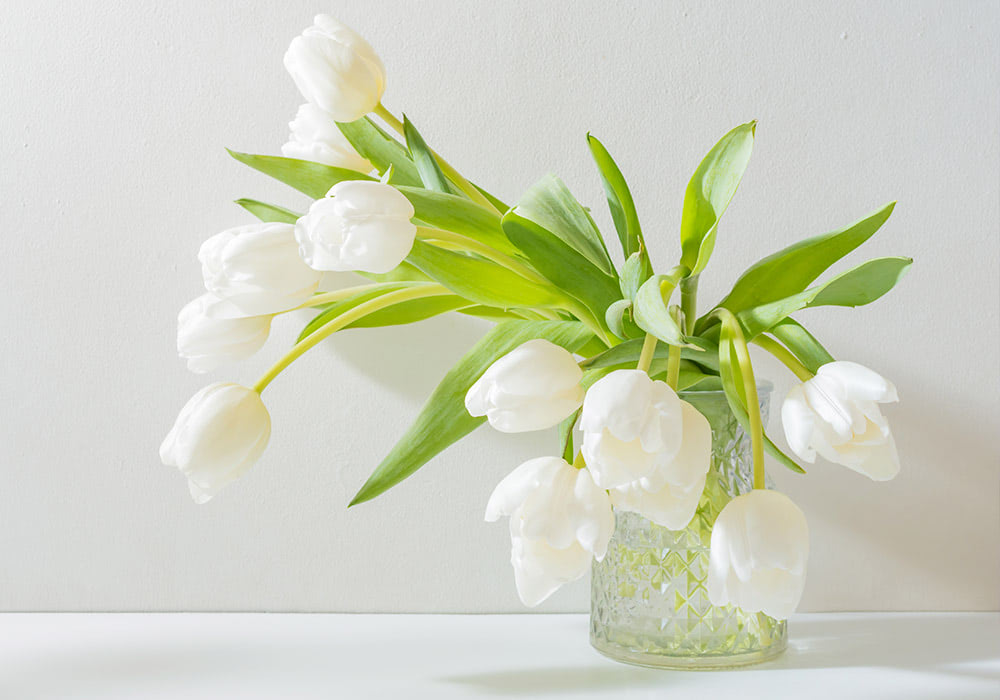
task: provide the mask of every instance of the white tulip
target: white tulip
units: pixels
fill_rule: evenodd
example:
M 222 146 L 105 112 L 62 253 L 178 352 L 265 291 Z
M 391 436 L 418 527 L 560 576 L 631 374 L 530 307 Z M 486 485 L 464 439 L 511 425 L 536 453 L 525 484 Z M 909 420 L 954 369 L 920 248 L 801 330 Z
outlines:
M 583 374 L 572 354 L 563 348 L 543 339 L 535 339 L 524 343 L 492 364 L 467 393 L 464 404 L 472 416 L 486 416 L 490 424 L 497 430 L 509 433 L 539 430 L 554 426 L 574 412 L 581 404 L 584 393 L 580 383 Z
M 661 469 L 668 467 L 678 453 L 682 440 L 682 403 L 676 394 L 665 382 L 652 380 L 643 370 L 615 370 L 596 382 L 587 392 L 583 402 L 580 424 L 583 434 L 582 454 L 600 487 L 610 489 L 625 486 L 644 478 L 651 477 Z
M 709 599 L 715 606 L 734 605 L 746 612 L 762 612 L 776 619 L 785 619 L 797 608 L 804 586 L 809 546 L 808 528 L 804 514 L 786 495 L 773 490 L 754 490 L 730 501 L 719 514 L 713 527 L 710 546 L 710 560 L 707 587 Z
M 582 577 L 589 570 L 592 558 L 603 560 L 614 528 L 614 519 L 608 494 L 595 484 L 588 469 L 577 469 L 558 457 L 543 457 L 526 461 L 500 482 L 489 499 L 484 519 L 490 522 L 509 514 L 512 547 L 511 562 L 514 569 L 516 585 L 521 601 L 530 608 L 538 605 L 564 584 Z
M 333 116 L 336 121 L 345 122 L 356 121 L 376 108 L 384 92 L 386 81 L 385 69 L 379 57 L 365 39 L 329 15 L 322 14 L 315 17 L 313 25 L 303 31 L 302 35 L 293 39 L 284 57 L 284 65 L 305 99 Z
M 295 233 L 302 259 L 315 270 L 332 271 L 361 271 L 373 273 L 386 273 L 398 266 L 410 252 L 416 236 L 416 227 L 410 220 L 416 211 L 405 196 L 392 186 L 379 181 L 341 181 L 333 186 L 325 197 L 314 202 L 306 215 L 299 219 L 295 226 Z
M 683 434 L 679 451 L 670 462 L 660 467 L 653 474 L 609 491 L 615 509 L 637 512 L 655 523 L 673 530 L 684 529 L 694 516 L 702 494 L 711 463 L 712 441 L 711 427 L 705 416 L 689 403 L 681 401 Z
M 275 313 L 294 308 L 311 297 L 321 279 L 321 273 L 312 269 L 300 258 L 293 225 L 282 223 L 259 223 L 226 230 L 206 240 L 200 249 L 199 254 L 205 286 L 208 291 L 232 303 L 243 315 L 252 316 Z
M 254 316 L 240 316 L 231 303 L 207 292 L 184 306 L 178 316 L 177 346 L 179 355 L 187 361 L 188 369 L 196 373 L 205 373 L 225 364 L 247 358 L 260 349 L 268 338 L 272 316 L 268 315 Z
M 290 130 L 289 141 L 283 145 L 281 151 L 287 157 L 315 162 L 368 174 L 372 169 L 372 164 L 358 153 L 340 130 L 332 116 L 315 105 L 307 103 L 300 106 L 294 120 L 289 124 Z
M 807 462 L 813 463 L 817 453 L 829 461 L 840 464 L 878 481 L 891 479 L 898 473 L 900 466 L 894 438 L 878 404 L 898 401 L 895 385 L 869 369 L 854 362 L 836 361 L 820 366 L 816 376 L 791 389 L 783 405 L 781 415 L 787 441 L 792 451 Z
M 269 414 L 257 392 L 237 384 L 220 382 L 209 385 L 195 394 L 182 409 L 174 425 L 160 447 L 160 458 L 165 465 L 177 467 L 188 479 L 191 494 L 196 503 L 206 503 L 225 486 L 238 478 L 251 467 L 263 452 L 269 440 L 271 425 Z

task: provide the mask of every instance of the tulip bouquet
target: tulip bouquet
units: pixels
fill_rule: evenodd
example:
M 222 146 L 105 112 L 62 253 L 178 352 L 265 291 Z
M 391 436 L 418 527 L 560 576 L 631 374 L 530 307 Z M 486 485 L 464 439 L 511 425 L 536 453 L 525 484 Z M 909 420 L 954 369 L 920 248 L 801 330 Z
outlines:
M 683 397 L 700 391 L 725 392 L 729 408 L 752 442 L 754 490 L 732 499 L 714 522 L 708 590 L 713 602 L 783 618 L 793 611 L 802 592 L 808 543 L 804 514 L 789 498 L 764 486 L 764 452 L 795 473 L 804 469 L 769 438 L 762 424 L 750 343 L 773 355 L 801 380 L 781 405 L 781 419 L 790 452 L 811 464 L 817 455 L 877 480 L 891 479 L 900 468 L 892 435 L 878 404 L 897 400 L 893 384 L 858 363 L 836 360 L 793 315 L 811 307 L 866 305 L 890 291 L 912 262 L 900 256 L 874 259 L 817 283 L 825 270 L 870 238 L 890 216 L 892 203 L 845 227 L 798 242 L 750 265 L 723 299 L 701 312 L 696 301 L 699 281 L 715 248 L 720 221 L 748 165 L 756 123 L 741 124 L 722 137 L 696 169 L 683 198 L 678 264 L 665 272 L 654 271 L 632 196 L 620 169 L 597 137 L 586 137 L 610 208 L 622 262 L 616 265 L 592 217 L 556 176 L 543 177 L 510 206 L 469 180 L 427 145 L 410 119 L 399 119 L 381 104 L 386 81 L 382 62 L 366 41 L 331 17 L 320 15 L 289 47 L 283 62 L 304 97 L 280 156 L 231 152 L 233 157 L 315 199 L 306 213 L 251 199 L 237 201 L 261 222 L 227 230 L 205 241 L 198 254 L 207 291 L 179 312 L 178 351 L 193 372 L 205 372 L 251 355 L 263 345 L 275 317 L 293 310 L 316 309 L 294 346 L 250 388 L 222 381 L 203 388 L 185 405 L 161 448 L 161 459 L 186 475 L 195 501 L 204 502 L 248 470 L 266 448 L 271 425 L 261 394 L 299 356 L 339 330 L 411 323 L 453 311 L 496 323 L 446 375 L 412 425 L 353 498 L 351 506 L 379 496 L 484 422 L 506 433 L 553 429 L 559 439 L 552 454 L 527 461 L 502 480 L 486 503 L 486 520 L 509 516 L 515 582 L 523 603 L 533 607 L 605 556 L 615 525 L 614 510 L 635 512 L 668 529 L 683 529 L 695 513 L 711 463 L 712 430 L 706 417 Z M 360 274 L 364 283 L 318 292 L 326 272 Z

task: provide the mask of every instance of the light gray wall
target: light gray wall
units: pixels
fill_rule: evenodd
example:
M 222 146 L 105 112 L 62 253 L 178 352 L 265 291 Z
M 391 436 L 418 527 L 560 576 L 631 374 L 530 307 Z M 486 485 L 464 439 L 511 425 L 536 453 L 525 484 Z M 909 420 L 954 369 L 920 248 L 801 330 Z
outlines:
M 204 507 L 192 504 L 181 476 L 158 463 L 156 448 L 184 401 L 209 379 L 251 381 L 288 346 L 304 317 L 280 321 L 263 354 L 208 379 L 188 374 L 174 353 L 175 311 L 200 291 L 195 252 L 204 237 L 250 219 L 230 201 L 244 195 L 301 207 L 303 199 L 230 160 L 222 146 L 275 153 L 300 100 L 280 61 L 288 41 L 325 9 L 368 36 L 389 69 L 388 107 L 408 113 L 431 143 L 470 175 L 511 200 L 545 172 L 557 172 L 611 231 L 583 134 L 590 130 L 605 141 L 630 179 L 657 266 L 673 264 L 683 187 L 703 153 L 730 127 L 752 118 L 760 120 L 751 168 L 723 223 L 701 298 L 714 302 L 747 263 L 794 240 L 836 228 L 895 198 L 897 211 L 864 254 L 914 256 L 914 271 L 888 298 L 866 309 L 811 311 L 807 320 L 835 353 L 878 369 L 897 382 L 902 403 L 888 409 L 904 462 L 899 479 L 879 485 L 838 467 L 819 463 L 806 478 L 771 469 L 809 517 L 814 548 L 803 610 L 995 609 L 1000 588 L 998 500 L 998 82 L 1000 14 L 994 2 L 721 3 L 677 2 L 133 2 L 8 3 L 0 27 L 0 266 L 4 380 L 0 409 L 0 610 L 99 610 L 519 611 L 509 566 L 505 525 L 482 523 L 484 503 L 498 478 L 525 459 L 553 450 L 554 437 L 477 433 L 377 501 L 347 511 L 346 503 L 411 419 L 437 380 L 486 328 L 467 318 L 447 317 L 404 328 L 347 333 L 322 344 L 266 392 L 275 430 L 267 454 L 246 478 Z M 583 581 L 544 604 L 544 610 L 584 610 L 588 589 Z M 790 384 L 777 365 L 764 362 L 781 395 Z

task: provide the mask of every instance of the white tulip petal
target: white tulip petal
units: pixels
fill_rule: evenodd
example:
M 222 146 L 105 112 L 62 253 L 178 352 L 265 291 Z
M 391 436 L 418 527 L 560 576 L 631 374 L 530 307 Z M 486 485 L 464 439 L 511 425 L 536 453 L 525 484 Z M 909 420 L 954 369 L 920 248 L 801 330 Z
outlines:
M 781 417 L 786 439 L 791 450 L 799 457 L 805 461 L 811 463 L 815 461 L 816 451 L 812 444 L 816 417 L 807 402 L 801 385 L 796 385 L 789 392 L 781 408 Z
M 876 372 L 855 362 L 845 361 L 834 361 L 821 366 L 817 372 L 817 376 L 821 376 L 837 382 L 841 386 L 846 398 L 854 400 L 860 400 L 873 401 L 882 403 L 898 401 L 897 391 L 894 385 Z

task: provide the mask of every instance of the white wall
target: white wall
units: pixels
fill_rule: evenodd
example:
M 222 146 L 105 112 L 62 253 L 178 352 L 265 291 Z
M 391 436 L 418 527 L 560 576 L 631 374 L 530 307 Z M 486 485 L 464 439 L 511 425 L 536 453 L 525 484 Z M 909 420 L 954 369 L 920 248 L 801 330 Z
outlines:
M 192 504 L 180 474 L 159 464 L 156 449 L 182 403 L 208 379 L 188 374 L 174 352 L 175 312 L 200 290 L 194 252 L 207 235 L 250 219 L 230 201 L 244 195 L 301 207 L 302 198 L 229 159 L 222 146 L 276 153 L 299 99 L 280 62 L 287 43 L 319 10 L 331 11 L 369 37 L 389 68 L 388 107 L 408 112 L 430 142 L 469 174 L 510 200 L 548 170 L 558 173 L 612 231 L 583 135 L 589 129 L 605 141 L 629 177 L 658 267 L 673 264 L 683 187 L 703 153 L 729 128 L 750 118 L 760 119 L 753 161 L 722 227 L 716 256 L 704 277 L 702 299 L 713 302 L 747 263 L 792 241 L 839 227 L 896 198 L 896 214 L 862 254 L 914 256 L 913 272 L 887 299 L 862 310 L 819 310 L 804 317 L 837 355 L 871 365 L 897 381 L 902 402 L 888 410 L 905 464 L 898 480 L 879 485 L 841 468 L 820 464 L 806 478 L 771 469 L 809 516 L 814 547 L 804 610 L 996 609 L 1000 590 L 998 492 L 998 83 L 1000 12 L 992 2 L 722 3 L 678 2 L 292 2 L 50 3 L 8 2 L 0 28 L 0 308 L 4 320 L 0 511 L 0 610 L 146 610 L 519 611 L 509 568 L 505 525 L 482 523 L 483 504 L 496 481 L 522 460 L 553 449 L 554 437 L 477 433 L 382 498 L 348 511 L 345 504 L 412 418 L 438 379 L 486 327 L 467 318 L 441 318 L 410 327 L 347 333 L 316 348 L 267 390 L 275 432 L 267 454 L 246 478 L 204 507 Z M 304 317 L 282 321 L 262 355 L 217 377 L 250 382 L 288 346 Z M 584 610 L 588 588 L 583 581 L 542 606 L 547 610 Z M 782 391 L 790 384 L 774 363 L 763 363 Z

